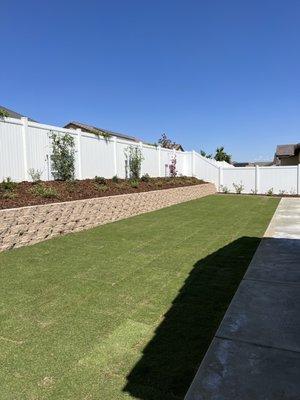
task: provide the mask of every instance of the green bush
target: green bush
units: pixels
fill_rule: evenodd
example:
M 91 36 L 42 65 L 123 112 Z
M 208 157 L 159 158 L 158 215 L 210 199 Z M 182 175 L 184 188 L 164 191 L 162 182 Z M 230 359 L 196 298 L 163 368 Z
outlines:
M 139 180 L 135 179 L 134 179 L 130 181 L 130 184 L 132 188 L 138 188 L 139 186 Z
M 16 188 L 17 184 L 16 182 L 12 181 L 13 180 L 9 177 L 6 177 L 0 184 L 0 190 L 4 192 L 11 192 Z
M 150 181 L 150 177 L 148 173 L 144 174 L 141 178 L 141 179 L 143 182 L 147 182 Z
M 96 175 L 94 179 L 97 184 L 102 185 L 106 185 L 106 179 L 103 177 L 97 176 Z
M 112 177 L 112 181 L 115 183 L 118 183 L 120 180 L 117 175 L 115 175 Z
M 73 137 L 69 134 L 62 135 L 52 132 L 50 137 L 52 141 L 52 153 L 50 157 L 52 165 L 52 172 L 54 179 L 66 181 L 74 179 L 75 171 L 75 142 Z
M 107 185 L 99 184 L 96 183 L 94 187 L 95 187 L 95 189 L 99 191 L 104 192 L 108 190 L 108 186 Z
M 37 196 L 45 198 L 51 198 L 58 197 L 58 193 L 56 189 L 52 187 L 46 187 L 45 185 L 41 184 L 37 184 L 31 188 L 31 193 L 35 196 Z

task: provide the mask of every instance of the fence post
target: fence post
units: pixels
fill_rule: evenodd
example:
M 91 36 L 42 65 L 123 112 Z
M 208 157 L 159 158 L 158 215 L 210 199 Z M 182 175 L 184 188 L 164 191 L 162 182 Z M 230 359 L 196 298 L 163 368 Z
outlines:
M 22 139 L 23 157 L 24 175 L 24 180 L 27 181 L 28 179 L 28 169 L 27 150 L 27 142 L 28 124 L 28 118 L 26 117 L 21 117 L 22 127 Z
M 78 164 L 78 179 L 82 179 L 82 166 L 81 149 L 81 132 L 82 132 L 80 128 L 78 128 L 76 129 L 77 133 L 77 146 Z
M 297 194 L 300 195 L 300 165 L 298 162 L 297 169 Z
M 139 143 L 141 154 L 143 157 L 143 143 L 141 140 Z M 143 174 L 143 160 L 141 162 L 140 173 L 141 177 Z
M 195 152 L 193 149 L 192 154 L 192 175 L 194 178 L 195 174 Z
M 260 184 L 259 180 L 260 176 L 258 175 L 260 175 L 259 166 L 257 165 L 255 165 L 255 193 L 258 194 L 260 189 Z
M 219 193 L 222 189 L 223 183 L 223 167 L 221 166 L 219 166 L 219 183 L 218 187 L 219 185 L 218 189 Z
M 161 148 L 160 144 L 157 148 L 158 150 L 158 177 L 161 177 Z
M 114 161 L 113 159 L 114 163 L 114 175 L 117 176 L 117 138 L 115 135 L 113 138 L 113 155 Z

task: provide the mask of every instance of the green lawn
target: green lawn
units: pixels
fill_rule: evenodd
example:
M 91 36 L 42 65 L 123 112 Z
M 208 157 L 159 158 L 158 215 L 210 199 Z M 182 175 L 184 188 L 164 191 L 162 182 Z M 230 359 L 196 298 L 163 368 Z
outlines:
M 278 199 L 268 197 L 216 195 L 128 219 L 86 231 L 0 254 L 0 400 L 36 400 L 49 399 L 95 400 L 127 399 L 160 400 L 182 399 L 230 301 L 277 206 Z

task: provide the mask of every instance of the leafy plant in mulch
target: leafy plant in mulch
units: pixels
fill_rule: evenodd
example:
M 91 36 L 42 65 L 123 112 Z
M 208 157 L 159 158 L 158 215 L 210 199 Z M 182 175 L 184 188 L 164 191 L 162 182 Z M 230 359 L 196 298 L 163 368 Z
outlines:
M 16 188 L 17 184 L 17 183 L 13 181 L 10 177 L 6 177 L 0 184 L 0 191 L 5 192 L 11 192 Z
M 106 179 L 103 177 L 99 176 L 95 176 L 95 177 L 94 179 L 97 184 L 102 185 L 106 185 Z
M 56 189 L 52 187 L 48 187 L 40 183 L 31 188 L 31 193 L 35 196 L 37 196 L 45 198 L 53 198 L 58 197 L 58 193 Z
M 106 192 L 108 190 L 108 186 L 103 184 L 97 184 L 97 182 L 94 186 L 95 189 L 100 192 Z
M 150 180 L 151 179 L 149 174 L 147 173 L 143 175 L 142 174 L 141 181 L 145 182 L 149 182 Z
M 140 183 L 138 179 L 134 179 L 130 181 L 130 184 L 132 188 L 137 188 L 139 187 L 139 183 Z
M 52 172 L 54 179 L 58 180 L 67 181 L 74 179 L 75 171 L 75 143 L 74 139 L 70 134 L 66 134 L 62 135 L 52 132 L 50 136 L 52 143 L 52 153 L 50 157 L 52 165 Z
M 15 190 L 17 186 L 17 183 L 12 181 L 13 180 L 9 177 L 6 177 L 0 184 L 0 196 L 4 199 L 13 199 L 17 197 L 18 196 Z
M 112 182 L 117 183 L 120 181 L 120 180 L 117 175 L 114 175 L 112 178 Z

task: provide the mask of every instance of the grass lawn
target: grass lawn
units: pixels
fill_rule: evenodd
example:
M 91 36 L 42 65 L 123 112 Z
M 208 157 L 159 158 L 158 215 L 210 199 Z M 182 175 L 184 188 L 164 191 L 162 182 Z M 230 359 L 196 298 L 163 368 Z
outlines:
M 230 301 L 275 210 L 279 200 L 270 197 L 217 195 L 174 206 L 86 231 L 0 254 L 0 400 L 41 400 L 45 399 L 78 400 L 108 400 L 115 399 L 169 400 L 182 399 Z

